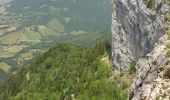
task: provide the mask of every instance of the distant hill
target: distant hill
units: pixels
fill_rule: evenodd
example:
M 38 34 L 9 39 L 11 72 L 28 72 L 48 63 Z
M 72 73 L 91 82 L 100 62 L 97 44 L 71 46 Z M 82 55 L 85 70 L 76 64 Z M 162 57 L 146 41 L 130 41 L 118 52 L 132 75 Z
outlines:
M 0 0 L 0 5 L 8 3 L 13 0 Z

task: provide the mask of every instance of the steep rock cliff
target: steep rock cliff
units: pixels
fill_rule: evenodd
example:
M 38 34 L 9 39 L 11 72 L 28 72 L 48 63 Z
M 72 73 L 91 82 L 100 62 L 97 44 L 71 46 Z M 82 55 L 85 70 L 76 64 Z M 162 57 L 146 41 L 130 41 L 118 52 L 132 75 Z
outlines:
M 168 11 L 168 9 L 167 0 L 157 0 L 153 1 L 152 8 L 147 8 L 147 6 L 148 0 L 113 0 L 113 4 L 112 25 L 112 49 L 113 63 L 116 65 L 118 70 L 128 70 L 129 66 L 132 61 L 136 61 L 141 57 L 145 57 L 147 53 L 151 52 L 152 48 L 153 50 L 154 45 L 158 40 L 164 33 L 164 23 L 165 15 Z
M 170 41 L 169 39 L 168 41 L 168 37 L 169 36 L 165 35 L 160 40 L 155 46 L 155 47 L 151 53 L 147 54 L 146 58 L 140 58 L 136 66 L 137 71 L 136 76 L 132 85 L 129 92 L 129 100 L 165 100 L 169 100 L 170 96 L 170 81 L 168 78 L 170 78 L 170 70 L 166 71 L 166 69 L 170 69 L 170 57 L 169 53 L 170 53 L 169 47 L 167 49 L 167 43 L 169 46 Z M 164 76 L 168 76 L 169 77 L 167 78 Z

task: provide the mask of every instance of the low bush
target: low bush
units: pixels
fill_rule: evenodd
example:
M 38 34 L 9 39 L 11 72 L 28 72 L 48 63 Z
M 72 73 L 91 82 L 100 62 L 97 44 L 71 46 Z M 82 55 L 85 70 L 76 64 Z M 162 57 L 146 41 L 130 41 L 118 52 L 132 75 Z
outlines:
M 151 9 L 152 10 L 153 10 L 155 5 L 154 4 L 154 0 L 149 0 L 147 3 L 147 8 Z
M 164 72 L 163 77 L 165 79 L 170 79 L 170 68 L 166 68 Z
M 168 50 L 166 54 L 167 57 L 170 57 L 170 50 Z
M 131 75 L 136 73 L 136 67 L 135 69 L 136 63 L 137 62 L 132 62 L 130 65 L 130 70 L 129 71 L 130 75 Z
M 170 12 L 168 13 L 167 13 L 165 17 L 166 19 L 164 20 L 169 21 L 170 21 Z

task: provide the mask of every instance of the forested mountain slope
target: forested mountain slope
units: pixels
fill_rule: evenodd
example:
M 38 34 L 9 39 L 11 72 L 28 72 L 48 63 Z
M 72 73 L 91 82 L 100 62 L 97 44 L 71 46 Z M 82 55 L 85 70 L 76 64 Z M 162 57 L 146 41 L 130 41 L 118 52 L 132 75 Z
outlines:
M 59 100 L 68 99 L 66 100 L 75 99 L 82 100 L 86 99 L 103 100 L 112 100 L 114 97 L 114 100 L 127 100 L 127 79 L 121 80 L 120 76 L 122 77 L 125 75 L 121 74 L 113 78 L 112 73 L 112 68 L 106 60 L 101 58 L 106 57 L 106 46 L 104 42 L 102 42 L 91 48 L 77 46 L 70 44 L 57 44 L 55 47 L 51 48 L 46 52 L 37 56 L 32 60 L 28 63 L 20 70 L 8 80 L 4 82 L 4 83 L 0 88 L 0 95 L 0 100 L 47 100 L 45 99 L 52 100 Z M 124 82 L 122 81 L 126 81 L 120 85 L 119 82 Z

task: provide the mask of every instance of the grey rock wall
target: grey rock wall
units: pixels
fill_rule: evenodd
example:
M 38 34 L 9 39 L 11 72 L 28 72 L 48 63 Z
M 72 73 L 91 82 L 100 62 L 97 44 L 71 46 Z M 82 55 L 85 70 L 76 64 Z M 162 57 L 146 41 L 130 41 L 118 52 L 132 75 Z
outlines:
M 155 90 L 157 94 L 155 95 L 153 95 L 153 90 L 153 89 L 159 84 L 155 83 L 155 86 L 151 87 L 155 80 L 158 79 L 163 82 L 162 72 L 163 72 L 164 67 L 169 66 L 166 64 L 168 64 L 170 60 L 167 56 L 166 54 L 169 49 L 167 47 L 166 49 L 166 44 L 170 42 L 167 37 L 169 36 L 165 35 L 160 40 L 155 46 L 155 47 L 151 53 L 147 54 L 146 58 L 140 58 L 138 62 L 137 63 L 136 68 L 137 70 L 136 77 L 133 82 L 129 91 L 129 100 L 157 100 L 157 99 L 151 99 L 151 97 L 154 98 L 153 97 L 155 98 L 161 94 L 161 91 L 159 91 Z M 158 99 L 160 100 L 165 100 L 163 99 Z M 152 95 L 148 95 L 151 94 L 152 94 Z M 161 90 L 160 88 L 159 90 Z
M 118 70 L 128 70 L 129 66 L 132 61 L 137 61 L 140 57 L 144 57 L 147 55 L 146 54 L 150 53 L 153 48 L 155 43 L 157 42 L 160 37 L 164 35 L 164 23 L 165 15 L 168 11 L 168 9 L 167 0 L 155 0 L 154 4 L 155 6 L 152 10 L 147 8 L 144 2 L 145 0 L 113 0 L 113 4 L 112 25 L 112 54 L 113 62 L 117 67 Z

